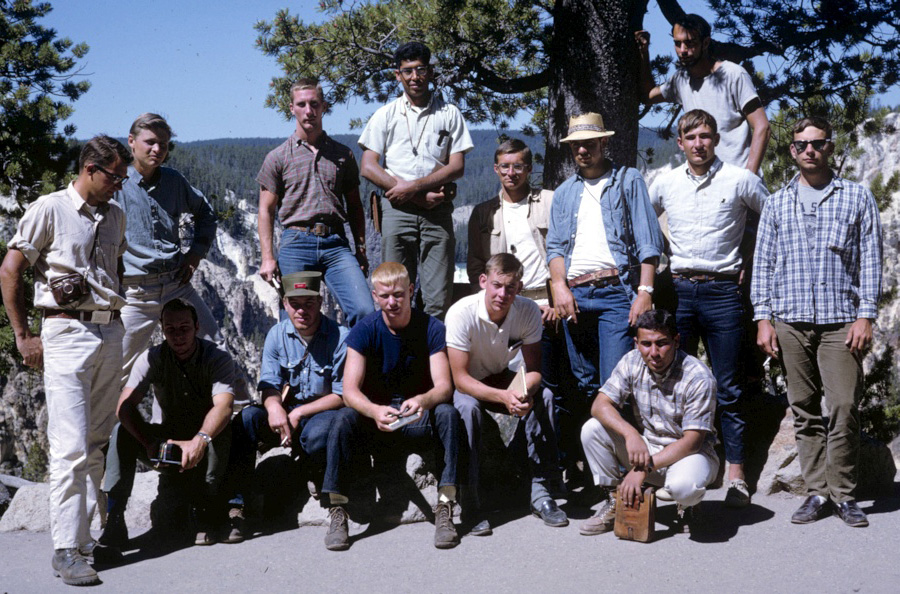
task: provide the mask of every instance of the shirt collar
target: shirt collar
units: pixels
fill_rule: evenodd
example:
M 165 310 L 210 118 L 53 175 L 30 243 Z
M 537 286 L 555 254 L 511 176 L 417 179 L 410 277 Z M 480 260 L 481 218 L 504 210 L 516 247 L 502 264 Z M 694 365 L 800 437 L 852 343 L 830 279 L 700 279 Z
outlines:
M 718 172 L 722 168 L 723 164 L 720 158 L 716 156 L 705 177 L 705 179 L 712 179 Z M 690 179 L 693 177 L 696 178 L 690 169 L 689 165 L 685 162 L 683 169 L 687 178 Z
M 644 366 L 657 385 L 661 385 L 671 378 L 675 369 L 681 369 L 685 355 L 685 353 L 679 349 L 676 353 L 675 357 L 671 365 L 662 374 L 658 374 L 652 371 L 641 358 L 642 365 Z
M 400 98 L 401 104 L 401 112 L 405 115 L 409 111 L 417 112 L 420 109 L 416 106 L 412 105 L 404 91 Z M 418 113 L 423 113 L 432 109 L 437 94 L 436 91 L 432 91 L 428 104 Z
M 87 203 L 85 201 L 74 187 L 74 182 L 70 182 L 67 188 L 67 195 L 72 202 L 75 209 L 80 211 Z
M 291 139 L 294 146 L 311 146 L 320 149 L 322 148 L 329 138 L 326 132 L 323 130 L 316 143 L 310 144 L 305 140 L 300 137 L 298 132 L 295 131 L 292 135 Z

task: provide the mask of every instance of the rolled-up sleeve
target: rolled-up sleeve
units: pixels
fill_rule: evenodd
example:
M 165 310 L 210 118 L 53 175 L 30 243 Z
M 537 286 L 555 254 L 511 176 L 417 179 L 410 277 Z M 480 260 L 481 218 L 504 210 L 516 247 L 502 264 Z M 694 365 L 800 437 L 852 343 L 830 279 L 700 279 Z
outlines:
M 646 185 L 638 170 L 629 169 L 627 182 L 631 199 L 629 203 L 638 260 L 643 263 L 650 259 L 659 257 L 662 253 L 664 244 L 662 234 L 656 214 L 651 204 Z

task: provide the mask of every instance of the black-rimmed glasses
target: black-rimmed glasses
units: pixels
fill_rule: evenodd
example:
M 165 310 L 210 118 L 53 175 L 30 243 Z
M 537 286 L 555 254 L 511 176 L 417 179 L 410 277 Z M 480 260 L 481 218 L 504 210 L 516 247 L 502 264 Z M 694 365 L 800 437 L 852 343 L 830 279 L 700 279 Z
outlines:
M 100 166 L 94 163 L 94 167 L 102 172 L 110 178 L 114 183 L 119 184 L 124 184 L 128 180 L 128 176 L 120 176 L 111 172 Z
M 814 150 L 821 152 L 825 148 L 826 144 L 831 142 L 830 138 L 825 139 L 805 140 L 795 140 L 790 143 L 798 153 L 806 150 L 807 146 L 811 144 Z

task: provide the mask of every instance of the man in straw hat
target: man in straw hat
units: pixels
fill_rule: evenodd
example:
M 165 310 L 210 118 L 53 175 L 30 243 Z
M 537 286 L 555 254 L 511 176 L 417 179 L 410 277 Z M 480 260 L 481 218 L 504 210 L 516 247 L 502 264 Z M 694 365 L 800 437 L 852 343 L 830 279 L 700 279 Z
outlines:
M 328 434 L 337 409 L 342 408 L 342 380 L 346 349 L 345 340 L 349 330 L 321 314 L 322 299 L 320 292 L 322 273 L 314 271 L 287 274 L 281 277 L 284 294 L 283 304 L 287 317 L 269 330 L 264 345 L 258 387 L 263 403 L 244 408 L 233 426 L 232 472 L 236 478 L 235 491 L 230 502 L 230 531 L 224 542 L 235 543 L 244 540 L 243 508 L 255 463 L 257 445 L 262 442 L 270 446 L 290 445 L 311 463 L 308 475 L 316 487 L 321 485 Z
M 633 346 L 630 329 L 640 315 L 650 309 L 656 265 L 663 248 L 663 238 L 642 177 L 637 170 L 612 163 L 605 155 L 608 138 L 615 133 L 606 129 L 601 114 L 589 113 L 571 117 L 567 136 L 560 141 L 569 144 L 578 171 L 558 187 L 554 194 L 547 240 L 547 255 L 551 276 L 552 297 L 557 314 L 563 319 L 572 370 L 578 384 L 578 392 L 566 398 L 559 412 L 561 432 L 578 431 L 588 417 L 591 402 L 620 359 Z

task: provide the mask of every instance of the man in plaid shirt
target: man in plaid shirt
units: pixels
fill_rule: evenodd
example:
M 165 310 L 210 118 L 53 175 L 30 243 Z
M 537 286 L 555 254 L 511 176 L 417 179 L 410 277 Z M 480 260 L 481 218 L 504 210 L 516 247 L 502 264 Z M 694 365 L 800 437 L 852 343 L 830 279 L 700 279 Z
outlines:
M 872 340 L 872 325 L 881 291 L 882 235 L 878 209 L 872 194 L 862 186 L 836 176 L 827 163 L 834 149 L 831 124 L 819 117 L 801 119 L 794 127 L 790 151 L 799 168 L 799 175 L 767 200 L 762 213 L 758 233 L 751 290 L 754 318 L 758 323 L 757 345 L 771 357 L 783 359 L 802 472 L 809 496 L 792 517 L 793 523 L 812 523 L 836 511 L 846 524 L 856 527 L 868 526 L 867 518 L 855 502 L 860 427 L 858 405 L 863 386 L 862 357 Z M 822 397 L 828 402 L 828 421 L 823 420 Z

